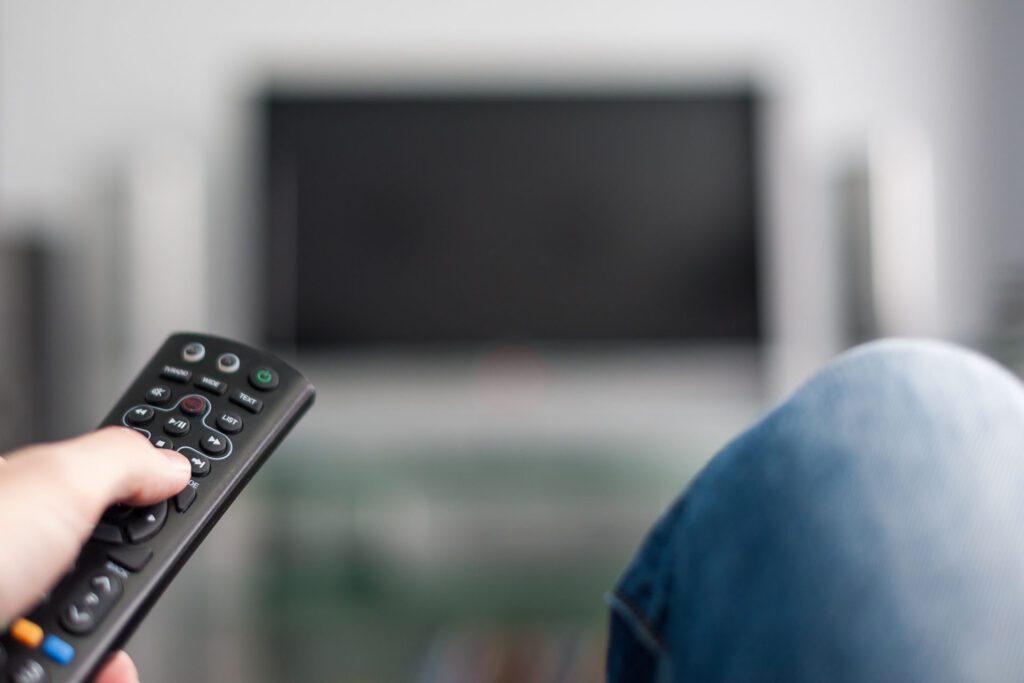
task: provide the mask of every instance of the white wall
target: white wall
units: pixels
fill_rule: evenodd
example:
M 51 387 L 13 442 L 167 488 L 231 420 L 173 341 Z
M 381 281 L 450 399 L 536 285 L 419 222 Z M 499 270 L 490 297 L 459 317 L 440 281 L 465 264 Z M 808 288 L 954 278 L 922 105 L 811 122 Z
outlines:
M 463 78 L 477 82 L 503 78 L 664 78 L 753 73 L 775 93 L 771 122 L 773 156 L 769 168 L 769 206 L 775 231 L 773 269 L 775 320 L 783 342 L 792 350 L 784 375 L 796 378 L 837 345 L 829 248 L 834 223 L 832 189 L 843 164 L 860 153 L 871 133 L 905 125 L 917 126 L 932 142 L 936 163 L 942 299 L 947 302 L 949 333 L 968 337 L 979 320 L 977 236 L 986 230 L 978 186 L 975 113 L 981 67 L 977 62 L 978 25 L 985 17 L 978 4 L 949 0 L 886 0 L 743 2 L 617 2 L 526 0 L 503 3 L 457 0 L 425 3 L 410 0 L 214 2 L 0 0 L 0 215 L 6 225 L 25 217 L 42 217 L 68 230 L 88 230 L 88 208 L 125 156 L 155 140 L 193 146 L 207 160 L 210 182 L 211 245 L 224 251 L 249 242 L 243 204 L 242 144 L 246 135 L 241 114 L 246 95 L 268 70 L 301 63 L 341 78 Z M 236 301 L 254 273 L 226 255 L 212 305 L 215 326 L 226 332 L 244 331 L 247 322 Z

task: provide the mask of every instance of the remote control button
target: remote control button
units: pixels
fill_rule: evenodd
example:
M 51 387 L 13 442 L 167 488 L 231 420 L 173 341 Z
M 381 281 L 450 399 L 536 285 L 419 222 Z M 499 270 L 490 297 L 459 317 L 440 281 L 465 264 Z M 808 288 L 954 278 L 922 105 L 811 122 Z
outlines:
M 181 400 L 180 407 L 183 412 L 189 415 L 197 415 L 203 413 L 206 409 L 206 400 L 199 396 L 189 396 Z
M 210 461 L 206 458 L 197 454 L 188 456 L 192 467 L 192 475 L 197 478 L 207 476 L 211 469 Z
M 277 373 L 272 369 L 265 367 L 260 367 L 254 369 L 249 375 L 249 382 L 255 388 L 261 391 L 269 391 L 274 389 L 279 385 L 279 379 Z
M 220 430 L 227 434 L 234 434 L 239 433 L 242 429 L 243 423 L 240 417 L 235 414 L 227 412 L 223 412 L 217 419 L 216 424 Z
M 55 662 L 63 666 L 70 664 L 75 659 L 75 650 L 70 644 L 53 634 L 46 636 L 42 648 L 43 653 Z
M 263 403 L 251 395 L 240 390 L 235 390 L 230 396 L 230 400 L 234 403 L 241 406 L 251 412 L 256 414 L 260 413 L 263 407 Z
M 106 509 L 102 517 L 105 520 L 113 523 L 117 523 L 127 518 L 135 510 L 132 507 L 121 504 L 115 504 Z
M 76 635 L 83 635 L 92 631 L 123 593 L 123 586 L 119 577 L 110 571 L 104 571 L 91 576 L 79 589 L 60 614 L 60 624 L 69 632 Z
M 228 442 L 224 436 L 210 432 L 205 432 L 200 442 L 201 449 L 206 453 L 210 455 L 220 455 L 226 451 Z
M 236 372 L 240 366 L 240 362 L 238 356 L 232 353 L 224 353 L 217 359 L 217 366 L 218 370 L 224 373 L 229 374 Z
M 227 384 L 220 380 L 204 375 L 200 375 L 195 382 L 195 386 L 205 391 L 207 391 L 216 395 L 223 395 L 227 389 Z
M 137 572 L 143 569 L 153 556 L 153 550 L 145 547 L 125 546 L 108 551 L 107 556 L 110 560 L 127 570 L 133 572 Z
M 80 586 L 74 596 L 60 612 L 60 625 L 67 631 L 78 636 L 84 635 L 95 629 L 104 616 L 108 613 L 124 592 L 124 588 L 118 575 L 111 571 L 103 571 L 93 574 L 85 583 Z
M 113 544 L 123 544 L 123 537 L 119 528 L 112 524 L 101 522 L 94 528 L 91 538 L 96 541 Z
M 114 599 L 120 597 L 122 591 L 121 580 L 109 572 L 103 572 L 93 576 L 88 583 L 89 590 L 98 594 L 101 600 Z
M 68 632 L 77 635 L 83 635 L 92 631 L 96 624 L 97 620 L 95 615 L 92 610 L 73 604 L 69 604 L 62 613 L 60 618 L 61 624 Z
M 152 387 L 147 391 L 145 399 L 147 403 L 154 405 L 162 405 L 167 403 L 172 397 L 172 393 L 168 387 L 163 385 L 159 385 Z
M 39 646 L 43 639 L 43 629 L 38 625 L 31 621 L 22 618 L 15 621 L 10 628 L 10 634 L 13 639 L 30 648 L 35 648 Z
M 201 361 L 205 356 L 205 348 L 202 343 L 195 342 L 187 343 L 182 350 L 182 357 L 186 362 L 193 363 Z
M 197 496 L 197 490 L 198 484 L 191 480 L 188 485 L 180 492 L 174 498 L 176 510 L 180 513 L 184 513 L 191 507 Z
M 148 540 L 157 534 L 166 522 L 167 514 L 167 503 L 164 501 L 157 504 L 138 509 L 127 524 L 126 531 L 131 543 L 138 544 Z
M 182 436 L 188 434 L 190 430 L 190 424 L 188 420 L 177 416 L 169 416 L 164 424 L 164 430 L 168 435 L 177 436 Z
M 150 440 L 155 447 L 160 448 L 174 450 L 174 444 L 172 440 L 166 437 L 160 436 L 155 436 Z
M 164 379 L 172 380 L 177 382 L 186 383 L 190 381 L 192 376 L 192 372 L 188 370 L 169 365 L 165 365 L 160 373 L 160 377 Z
M 155 414 L 153 408 L 146 406 L 138 406 L 129 410 L 126 414 L 126 419 L 129 424 L 135 426 L 140 426 L 145 425 L 152 421 Z
M 11 683 L 48 683 L 50 679 L 42 665 L 33 659 L 24 659 L 19 662 L 11 669 L 10 678 Z

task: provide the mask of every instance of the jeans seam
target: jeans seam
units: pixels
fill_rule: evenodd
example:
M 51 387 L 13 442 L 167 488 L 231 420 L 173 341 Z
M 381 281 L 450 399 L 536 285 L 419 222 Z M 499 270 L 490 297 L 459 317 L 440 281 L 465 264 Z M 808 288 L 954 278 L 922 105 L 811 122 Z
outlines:
M 653 626 L 640 610 L 627 598 L 615 593 L 606 593 L 605 598 L 607 602 L 613 609 L 618 607 L 628 612 L 630 625 L 636 636 L 642 641 L 645 646 L 663 656 L 668 654 L 661 638 L 657 635 Z

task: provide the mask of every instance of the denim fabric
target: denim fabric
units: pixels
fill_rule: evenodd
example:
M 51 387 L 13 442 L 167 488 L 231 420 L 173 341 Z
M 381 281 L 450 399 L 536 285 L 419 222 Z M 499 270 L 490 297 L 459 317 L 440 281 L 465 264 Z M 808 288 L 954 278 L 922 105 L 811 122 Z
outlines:
M 607 672 L 608 683 L 670 681 L 1024 681 L 1024 392 L 1015 377 L 979 355 L 937 342 L 887 341 L 869 344 L 842 355 L 766 417 L 719 452 L 653 528 L 611 596 L 611 628 Z

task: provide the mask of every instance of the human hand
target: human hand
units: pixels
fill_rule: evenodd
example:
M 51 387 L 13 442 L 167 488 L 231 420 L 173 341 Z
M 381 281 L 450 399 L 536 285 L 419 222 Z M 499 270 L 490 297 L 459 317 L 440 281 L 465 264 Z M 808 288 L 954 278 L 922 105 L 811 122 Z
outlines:
M 24 613 L 67 572 L 105 509 L 112 504 L 147 505 L 169 498 L 183 489 L 190 477 L 190 464 L 185 457 L 173 451 L 153 447 L 141 434 L 122 427 L 109 427 L 71 440 L 26 447 L 0 457 L 0 622 L 6 622 Z M 118 652 L 105 664 L 95 683 L 130 683 L 138 681 L 138 673 L 130 658 L 123 652 Z

